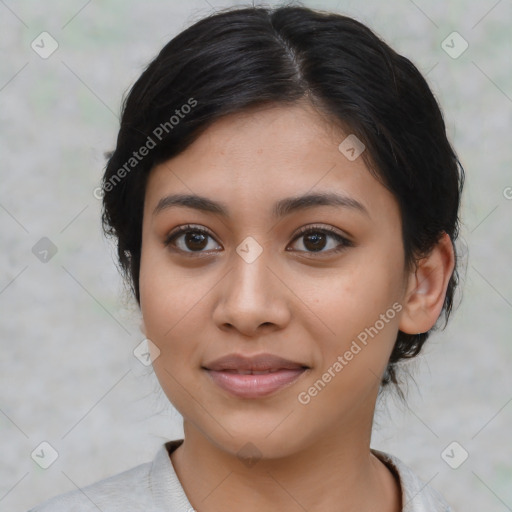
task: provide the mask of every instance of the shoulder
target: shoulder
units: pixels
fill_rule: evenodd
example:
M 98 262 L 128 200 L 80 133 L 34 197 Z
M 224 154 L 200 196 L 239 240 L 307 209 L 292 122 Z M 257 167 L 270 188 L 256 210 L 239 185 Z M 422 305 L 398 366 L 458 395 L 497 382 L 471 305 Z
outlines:
M 150 476 L 152 463 L 148 462 L 79 489 L 62 494 L 43 503 L 30 510 L 29 512 L 96 512 L 100 509 L 102 512 L 151 511 L 152 500 Z
M 431 487 L 417 476 L 412 470 L 399 459 L 394 456 L 384 452 L 372 449 L 372 453 L 387 465 L 394 472 L 398 475 L 402 490 L 402 510 L 405 512 L 454 512 L 453 510 L 444 499 L 441 494 Z

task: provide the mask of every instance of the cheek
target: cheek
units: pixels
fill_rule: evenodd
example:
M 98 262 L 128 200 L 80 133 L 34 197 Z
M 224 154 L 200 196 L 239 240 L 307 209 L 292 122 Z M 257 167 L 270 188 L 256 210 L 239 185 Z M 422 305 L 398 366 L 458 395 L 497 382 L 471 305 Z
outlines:
M 201 390 L 197 388 L 198 383 L 191 379 L 191 368 L 200 365 L 199 352 L 205 313 L 200 299 L 203 294 L 197 282 L 157 265 L 149 265 L 141 264 L 140 285 L 141 309 L 146 329 L 146 336 L 158 347 L 159 355 L 153 362 L 153 368 L 163 390 L 176 409 L 183 415 L 190 406 L 190 394 L 196 396 Z
M 317 357 L 318 364 L 308 384 L 301 389 L 302 395 L 298 398 L 301 404 L 312 401 L 311 416 L 316 418 L 333 416 L 341 418 L 347 410 L 360 407 L 371 407 L 396 339 L 398 328 L 398 314 L 401 307 L 400 303 L 394 299 L 393 287 L 389 281 L 381 277 L 381 281 L 371 280 L 368 272 L 363 276 L 354 273 L 353 280 L 340 280 L 337 287 L 341 294 L 334 289 L 328 294 L 332 300 L 326 300 L 325 321 L 335 334 L 316 338 L 318 350 Z
M 198 304 L 198 290 L 189 284 L 181 283 L 179 279 L 174 279 L 169 275 L 159 274 L 157 268 L 153 268 L 150 273 L 141 276 L 140 285 L 141 309 L 148 337 L 158 345 L 164 345 L 176 338 L 176 333 L 183 330 L 183 326 L 189 323 L 194 311 L 194 304 Z
M 333 388 L 361 388 L 374 387 L 379 381 L 378 377 L 384 370 L 395 342 L 399 323 L 399 314 L 402 308 L 400 291 L 402 282 L 401 261 L 399 254 L 388 253 L 382 257 L 376 257 L 381 251 L 373 253 L 360 253 L 355 264 L 350 266 L 350 271 L 342 272 L 332 276 L 329 287 L 322 291 L 318 290 L 315 305 L 320 315 L 335 335 L 323 337 L 320 373 L 330 370 L 340 376 Z M 342 359 L 341 364 L 343 368 L 337 365 L 338 373 L 333 367 L 340 355 Z
M 160 350 L 160 357 L 154 362 L 175 374 L 184 372 L 187 366 L 192 366 L 197 363 L 199 346 L 204 337 L 204 332 L 207 315 L 207 296 L 216 282 L 196 269 L 186 269 L 171 265 L 164 251 L 142 252 L 139 284 L 140 290 L 141 309 L 147 336 Z
M 357 263 L 338 273 L 332 275 L 328 286 L 321 290 L 317 290 L 317 296 L 314 303 L 319 310 L 323 311 L 336 334 L 345 337 L 356 334 L 363 328 L 374 323 L 395 301 L 399 300 L 402 282 L 398 264 L 391 264 L 392 258 L 377 258 L 360 254 Z
M 169 264 L 168 255 L 165 250 L 152 243 L 143 240 L 141 258 L 139 282 L 140 300 L 140 305 L 148 337 L 158 344 L 162 342 L 166 336 L 172 334 L 174 326 L 178 324 L 179 320 L 185 316 L 190 303 L 193 299 L 192 286 L 184 277 L 182 272 L 178 272 L 175 267 Z

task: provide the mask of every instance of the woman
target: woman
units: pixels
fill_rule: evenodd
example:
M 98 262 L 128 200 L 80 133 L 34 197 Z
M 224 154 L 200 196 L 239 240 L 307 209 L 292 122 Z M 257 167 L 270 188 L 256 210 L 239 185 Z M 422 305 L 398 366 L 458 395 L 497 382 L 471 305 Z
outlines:
M 457 280 L 458 210 L 465 175 L 447 138 L 441 111 L 423 77 L 409 60 L 396 53 L 361 23 L 343 16 L 300 7 L 230 9 L 200 20 L 170 41 L 137 80 L 125 101 L 117 145 L 108 162 L 103 179 L 104 232 L 116 239 L 120 265 L 139 305 L 155 371 L 163 390 L 184 419 L 184 439 L 167 442 L 153 461 L 57 498 L 33 509 L 39 512 L 67 510 L 216 512 L 230 509 L 296 511 L 450 511 L 442 496 L 419 480 L 397 457 L 370 448 L 373 415 L 380 390 L 399 383 L 397 362 L 417 355 L 443 312 L 448 321 Z

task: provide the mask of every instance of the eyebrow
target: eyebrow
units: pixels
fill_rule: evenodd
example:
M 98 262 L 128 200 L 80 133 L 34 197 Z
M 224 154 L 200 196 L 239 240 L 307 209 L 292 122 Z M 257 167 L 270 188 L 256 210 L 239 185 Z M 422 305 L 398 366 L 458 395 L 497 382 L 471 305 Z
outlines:
M 297 211 L 319 206 L 328 206 L 341 207 L 358 211 L 366 216 L 370 217 L 369 213 L 365 206 L 355 199 L 347 196 L 332 192 L 324 192 L 281 199 L 275 203 L 272 212 L 273 218 L 281 218 Z M 218 214 L 224 217 L 229 217 L 228 209 L 225 204 L 210 199 L 202 196 L 187 194 L 177 194 L 166 196 L 160 199 L 152 214 L 155 215 L 162 211 L 175 206 L 191 208 L 210 213 Z

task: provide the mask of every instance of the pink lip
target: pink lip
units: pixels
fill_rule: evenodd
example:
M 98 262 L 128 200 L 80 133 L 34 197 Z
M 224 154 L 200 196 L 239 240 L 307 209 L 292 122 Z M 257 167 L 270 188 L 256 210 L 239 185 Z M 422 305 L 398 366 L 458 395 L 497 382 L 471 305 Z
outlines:
M 261 354 L 251 357 L 247 357 L 240 354 L 229 354 L 203 366 L 207 373 L 218 386 L 236 396 L 243 398 L 256 398 L 266 396 L 292 384 L 309 368 L 305 365 L 270 354 Z
M 279 357 L 272 354 L 264 353 L 251 356 L 245 356 L 241 354 L 233 353 L 222 357 L 202 366 L 206 369 L 220 371 L 224 370 L 257 371 L 304 368 L 306 365 Z
M 218 371 L 214 370 L 208 370 L 208 374 L 219 387 L 241 398 L 256 398 L 266 396 L 293 383 L 296 380 L 306 371 L 306 368 L 297 368 L 295 369 L 282 369 L 263 374 L 242 374 L 227 370 Z

